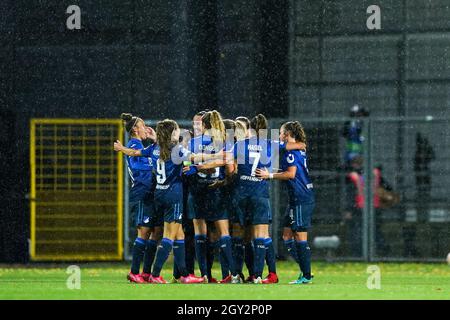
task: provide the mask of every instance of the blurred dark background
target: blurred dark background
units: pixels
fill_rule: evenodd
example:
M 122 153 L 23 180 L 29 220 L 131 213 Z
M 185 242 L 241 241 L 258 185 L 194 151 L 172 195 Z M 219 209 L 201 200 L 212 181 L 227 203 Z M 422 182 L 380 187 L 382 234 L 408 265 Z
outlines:
M 248 0 L 244 1 L 170 0 L 111 0 L 107 1 L 55 0 L 28 1 L 22 0 L 2 0 L 0 4 L 0 152 L 1 169 L 0 190 L 3 200 L 0 209 L 0 262 L 26 262 L 28 258 L 29 214 L 27 195 L 30 188 L 29 173 L 29 122 L 31 118 L 117 118 L 121 112 L 131 112 L 147 119 L 171 118 L 188 120 L 196 110 L 218 107 L 224 116 L 251 115 L 261 112 L 270 118 L 294 117 L 300 119 L 347 116 L 349 109 L 355 102 L 371 110 L 371 116 L 401 117 L 422 116 L 448 117 L 450 113 L 450 10 L 447 0 L 377 0 L 382 12 L 381 30 L 368 31 L 366 25 L 367 7 L 374 3 L 364 0 Z M 404 123 L 380 124 L 377 145 L 386 145 L 384 132 L 392 134 L 390 141 L 399 146 L 388 160 L 396 161 L 386 169 L 396 186 L 408 185 L 408 178 L 390 175 L 413 165 L 408 153 L 406 134 L 412 128 Z M 67 7 L 74 4 L 81 8 L 81 30 L 66 29 Z M 432 142 L 440 137 L 428 127 L 421 128 Z M 330 137 L 338 138 L 340 127 L 328 127 Z M 339 157 L 339 150 L 333 148 L 333 157 Z
M 269 116 L 287 113 L 288 1 L 263 1 L 253 0 L 244 2 L 228 1 L 188 0 L 176 1 L 159 0 L 143 1 L 113 0 L 104 1 L 54 0 L 34 1 L 16 0 L 0 1 L 0 83 L 1 133 L 0 137 L 2 172 L 0 191 L 3 200 L 0 209 L 0 262 L 25 262 L 28 258 L 28 248 L 29 212 L 27 196 L 30 188 L 29 155 L 29 118 L 117 118 L 123 112 L 131 112 L 145 118 L 190 118 L 197 110 L 219 107 L 224 116 L 243 114 L 251 116 L 261 111 Z M 81 30 L 66 29 L 67 6 L 77 4 L 81 10 Z

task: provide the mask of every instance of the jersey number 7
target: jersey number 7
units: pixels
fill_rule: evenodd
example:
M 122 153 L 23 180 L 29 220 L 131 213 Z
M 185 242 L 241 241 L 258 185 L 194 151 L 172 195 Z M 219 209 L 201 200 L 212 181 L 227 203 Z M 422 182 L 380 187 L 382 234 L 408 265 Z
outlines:
M 257 167 L 258 166 L 261 155 L 259 152 L 249 152 L 249 158 L 253 158 L 254 159 L 251 172 L 251 176 L 255 176 L 255 174 Z

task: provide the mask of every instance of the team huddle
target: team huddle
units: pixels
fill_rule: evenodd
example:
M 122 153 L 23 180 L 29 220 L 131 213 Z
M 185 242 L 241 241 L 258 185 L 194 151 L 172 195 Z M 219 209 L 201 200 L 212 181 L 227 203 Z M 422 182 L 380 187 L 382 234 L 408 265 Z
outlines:
M 223 119 L 217 110 L 198 112 L 193 119 L 193 133 L 182 132 L 175 121 L 167 119 L 158 122 L 155 129 L 148 127 L 142 119 L 128 114 L 122 114 L 125 128 L 131 137 L 126 147 L 119 141 L 114 142 L 114 150 L 125 153 L 132 184 L 129 195 L 130 209 L 138 234 L 133 246 L 132 266 L 127 278 L 133 283 L 168 283 L 161 275 L 161 271 L 172 250 L 174 259 L 172 283 L 277 283 L 276 258 L 269 230 L 272 219 L 268 180 L 273 179 L 285 180 L 289 201 L 283 223 L 283 239 L 287 250 L 299 265 L 301 275 L 290 284 L 304 284 L 312 282 L 311 265 L 311 252 L 307 240 L 307 235 L 315 202 L 313 186 L 308 174 L 306 151 L 306 135 L 300 123 L 296 121 L 285 122 L 280 129 L 278 142 L 267 137 L 268 124 L 266 118 L 260 114 L 251 119 L 239 117 L 234 120 Z M 214 256 L 214 247 L 218 247 L 222 278 L 218 282 L 211 273 Z M 195 256 L 201 276 L 195 276 L 193 257 Z M 187 223 L 193 224 L 193 237 L 188 237 Z M 244 261 L 249 271 L 246 279 L 243 274 Z M 267 262 L 268 275 L 263 277 L 264 267 Z M 275 158 L 279 160 L 279 168 L 275 167 Z M 151 141 L 145 148 L 144 141 Z M 190 254 L 189 247 L 196 251 Z M 141 263 L 144 269 L 140 272 Z

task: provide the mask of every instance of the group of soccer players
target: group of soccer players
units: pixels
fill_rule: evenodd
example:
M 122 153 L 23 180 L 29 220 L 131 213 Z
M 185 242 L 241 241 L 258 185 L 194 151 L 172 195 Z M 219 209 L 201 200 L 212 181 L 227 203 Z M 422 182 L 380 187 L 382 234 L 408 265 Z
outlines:
M 311 253 L 307 240 L 307 232 L 311 225 L 311 218 L 314 207 L 314 191 L 308 172 L 306 156 L 306 134 L 298 121 L 290 121 L 282 125 L 278 142 L 267 138 L 268 122 L 262 114 L 249 119 L 245 117 L 223 120 L 219 112 L 215 110 L 198 112 L 193 119 L 193 138 L 188 134 L 183 134 L 175 121 L 167 119 L 158 122 L 155 130 L 147 126 L 141 118 L 126 113 L 121 116 L 130 139 L 126 147 L 119 141 L 114 142 L 114 149 L 125 154 L 132 183 L 129 202 L 130 208 L 138 234 L 134 243 L 131 269 L 127 277 L 130 282 L 141 283 L 168 283 L 160 275 L 163 266 L 173 249 L 174 262 L 172 283 L 277 283 L 276 258 L 269 231 L 272 220 L 269 193 L 269 179 L 285 180 L 289 199 L 284 221 L 283 239 L 288 250 L 300 267 L 300 276 L 291 284 L 304 284 L 312 282 L 311 265 Z M 222 278 L 219 282 L 211 276 L 211 243 L 218 243 Z M 191 254 L 185 255 L 192 243 L 201 276 L 195 276 Z M 194 239 L 185 244 L 185 237 L 186 221 L 193 223 Z M 280 168 L 273 168 L 275 155 L 280 157 Z M 244 281 L 243 268 L 245 260 L 249 275 Z M 263 278 L 265 262 L 268 266 L 268 275 Z M 153 141 L 146 148 L 143 142 L 148 140 Z M 143 261 L 143 270 L 141 274 L 140 267 Z

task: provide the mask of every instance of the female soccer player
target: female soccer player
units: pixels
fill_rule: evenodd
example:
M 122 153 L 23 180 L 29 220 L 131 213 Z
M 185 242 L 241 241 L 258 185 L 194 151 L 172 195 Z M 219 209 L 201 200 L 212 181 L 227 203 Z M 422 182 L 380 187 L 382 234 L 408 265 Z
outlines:
M 311 225 L 311 218 L 315 203 L 313 185 L 308 173 L 306 152 L 304 150 L 296 151 L 285 151 L 281 161 L 281 166 L 282 172 L 276 173 L 271 173 L 264 168 L 260 168 L 256 169 L 256 176 L 263 179 L 278 179 L 287 181 L 289 204 L 286 211 L 283 234 L 283 238 L 288 249 L 298 263 L 301 271 L 299 278 L 289 283 L 292 284 L 306 284 L 312 282 L 311 267 L 311 251 L 307 241 L 307 232 Z M 306 144 L 306 136 L 303 128 L 298 121 L 292 121 L 284 124 L 280 130 L 280 140 L 286 142 L 301 142 Z M 295 238 L 295 250 L 291 250 L 293 243 L 292 238 Z
M 196 254 L 202 276 L 205 278 L 205 282 L 212 276 L 208 275 L 207 242 L 207 233 L 208 229 L 207 224 L 208 221 L 214 222 L 214 225 L 219 235 L 219 245 L 222 258 L 221 264 L 231 270 L 232 273 L 235 278 L 232 282 L 240 282 L 239 277 L 235 272 L 232 251 L 232 245 L 229 230 L 228 212 L 219 206 L 221 195 L 220 190 L 209 187 L 218 179 L 222 179 L 221 170 L 217 168 L 210 173 L 197 172 L 197 179 L 196 184 L 192 186 L 192 196 L 194 211 L 194 222 Z M 215 110 L 205 113 L 202 117 L 202 135 L 193 139 L 191 143 L 191 151 L 195 153 L 202 152 L 213 154 L 219 152 L 224 148 L 225 138 L 225 128 L 220 113 Z
M 240 211 L 240 221 L 251 225 L 252 232 L 254 260 L 253 265 L 254 283 L 263 283 L 262 274 L 264 267 L 264 261 L 267 254 L 269 269 L 276 276 L 264 278 L 264 283 L 277 283 L 275 264 L 275 256 L 269 233 L 269 225 L 271 222 L 271 216 L 269 198 L 269 186 L 264 180 L 255 176 L 256 169 L 263 167 L 271 168 L 271 145 L 273 142 L 261 136 L 263 129 L 267 129 L 267 119 L 262 115 L 258 115 L 251 120 L 250 125 L 250 137 L 236 142 L 233 151 L 233 157 L 237 163 L 237 180 L 235 194 L 235 199 L 238 211 Z M 225 162 L 215 161 L 215 163 L 211 163 L 201 166 L 201 168 L 208 168 L 223 165 Z M 303 142 L 289 145 L 289 148 L 299 148 L 304 147 Z M 249 246 L 246 246 L 246 257 L 249 251 Z M 252 270 L 248 269 L 252 276 Z
M 132 261 L 131 270 L 126 278 L 131 282 L 138 283 L 148 282 L 157 246 L 157 243 L 160 239 L 162 231 L 162 221 L 158 221 L 154 215 L 152 181 L 153 176 L 151 159 L 147 158 L 127 157 L 128 171 L 132 182 L 129 194 L 129 201 L 130 211 L 138 234 L 133 246 L 132 253 Z M 127 113 L 123 113 L 120 118 L 124 121 L 126 131 L 129 133 L 131 138 L 127 144 L 128 148 L 139 150 L 144 148 L 142 141 L 149 138 L 149 130 L 142 119 Z M 142 274 L 139 273 L 140 267 L 142 260 L 144 261 Z
M 214 157 L 208 157 L 201 155 L 197 156 L 192 154 L 187 150 L 178 144 L 180 135 L 180 130 L 177 123 L 172 120 L 168 119 L 158 122 L 156 130 L 157 144 L 141 150 L 135 150 L 123 147 L 118 140 L 114 145 L 115 151 L 121 151 L 130 156 L 136 156 L 151 157 L 156 169 L 157 179 L 157 184 L 155 192 L 155 211 L 164 215 L 164 229 L 163 238 L 156 254 L 156 260 L 152 272 L 151 283 L 166 283 L 160 274 L 162 268 L 170 253 L 173 247 L 175 263 L 181 275 L 180 280 L 181 283 L 200 283 L 205 280 L 201 277 L 196 277 L 188 274 L 186 269 L 185 258 L 184 235 L 181 225 L 181 221 L 183 213 L 183 187 L 181 177 L 182 173 L 183 161 L 200 161 L 205 158 L 208 159 L 214 159 Z
M 253 266 L 255 278 L 254 283 L 262 283 L 262 274 L 264 266 L 264 261 L 266 253 L 265 240 L 268 236 L 268 227 L 271 222 L 271 216 L 269 198 L 269 188 L 268 184 L 265 180 L 255 177 L 255 172 L 256 168 L 264 166 L 270 167 L 271 155 L 271 141 L 257 136 L 258 132 L 256 132 L 262 115 L 258 115 L 251 125 L 253 131 L 248 138 L 236 142 L 233 149 L 233 157 L 237 164 L 237 180 L 235 190 L 235 199 L 241 222 L 245 221 L 252 226 L 252 234 L 254 250 L 254 261 Z M 202 167 L 225 165 L 219 161 L 215 164 L 208 164 Z

